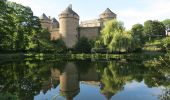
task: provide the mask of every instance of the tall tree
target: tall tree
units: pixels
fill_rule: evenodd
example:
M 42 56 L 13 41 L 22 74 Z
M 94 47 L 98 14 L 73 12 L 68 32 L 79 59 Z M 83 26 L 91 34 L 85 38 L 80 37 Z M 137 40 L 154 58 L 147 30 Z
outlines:
M 137 39 L 138 42 L 140 42 L 139 44 L 141 47 L 143 43 L 144 45 L 145 39 L 144 29 L 142 24 L 136 24 L 134 25 L 133 25 L 131 30 L 133 38 Z
M 165 35 L 165 26 L 162 22 L 149 20 L 145 22 L 144 25 L 144 33 L 149 36 L 161 35 Z
M 125 52 L 131 50 L 135 50 L 133 49 L 135 45 L 136 47 L 136 43 L 139 43 L 134 40 L 130 31 L 125 31 L 124 26 L 123 28 L 123 23 L 116 20 L 110 20 L 112 21 L 108 21 L 105 26 L 103 30 L 101 32 L 101 36 L 99 41 L 96 41 L 98 42 L 100 41 L 101 43 L 99 44 L 104 44 L 106 48 L 108 48 L 110 52 Z

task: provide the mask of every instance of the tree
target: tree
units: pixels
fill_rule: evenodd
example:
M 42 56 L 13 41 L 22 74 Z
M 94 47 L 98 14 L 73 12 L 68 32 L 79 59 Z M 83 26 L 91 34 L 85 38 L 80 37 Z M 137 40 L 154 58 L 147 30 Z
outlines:
M 14 50 L 25 51 L 25 50 L 29 50 L 35 48 L 36 44 L 35 45 L 35 41 L 33 41 L 36 35 L 40 32 L 41 28 L 40 22 L 38 18 L 39 17 L 33 16 L 33 12 L 32 12 L 31 8 L 22 6 L 22 5 L 17 4 L 12 2 L 8 2 L 8 6 L 14 9 L 14 11 L 10 13 L 9 13 L 12 18 L 14 23 L 15 23 L 15 28 L 14 32 L 15 31 L 12 36 L 13 38 L 12 42 L 16 44 L 13 47 Z
M 162 21 L 162 22 L 165 26 L 170 28 L 170 19 L 166 19 Z
M 11 40 L 12 40 L 13 37 L 12 36 L 14 32 L 15 26 L 14 22 L 13 21 L 11 15 L 10 17 L 10 13 L 14 11 L 14 9 L 8 6 L 7 2 L 5 1 L 7 0 L 0 0 L 0 14 L 1 12 L 0 17 L 0 27 L 1 25 L 0 30 L 0 50 L 5 50 L 12 49 L 12 44 L 13 44 Z
M 53 47 L 55 51 L 55 52 L 59 52 L 60 53 L 66 51 L 67 48 L 65 42 L 61 39 L 56 39 L 58 40 L 53 40 L 52 43 L 54 46 Z
M 84 53 L 90 53 L 94 43 L 90 40 L 89 40 L 85 37 L 81 37 L 77 42 L 75 45 L 75 49 L 77 52 Z
M 102 44 L 106 45 L 102 47 L 106 47 L 111 52 L 125 52 L 134 50 L 138 44 L 137 43 L 135 38 L 134 40 L 130 31 L 125 31 L 125 28 L 123 27 L 123 23 L 116 20 L 110 20 L 112 21 L 108 21 L 105 26 L 103 30 L 101 31 L 101 35 L 99 40 L 98 40 L 96 44 Z
M 5 51 L 6 50 L 11 50 L 24 51 L 29 50 L 35 48 L 36 45 L 34 39 L 35 41 L 35 36 L 40 32 L 41 28 L 40 22 L 38 17 L 34 16 L 33 17 L 33 13 L 31 9 L 32 8 L 22 6 L 22 5 L 11 2 L 6 2 L 5 0 L 1 0 L 0 3 L 0 13 L 1 11 L 0 20 L 0 34 L 0 49 Z
M 167 37 L 163 39 L 162 38 L 161 47 L 163 51 L 167 51 L 170 50 L 170 37 Z
M 133 38 L 137 41 L 138 41 L 138 44 L 140 47 L 141 48 L 145 42 L 145 38 L 144 29 L 142 24 L 136 24 L 134 25 L 133 25 L 131 30 Z
M 158 35 L 165 35 L 165 29 L 166 29 L 164 24 L 162 22 L 149 20 L 145 22 L 144 23 L 144 32 L 148 37 Z

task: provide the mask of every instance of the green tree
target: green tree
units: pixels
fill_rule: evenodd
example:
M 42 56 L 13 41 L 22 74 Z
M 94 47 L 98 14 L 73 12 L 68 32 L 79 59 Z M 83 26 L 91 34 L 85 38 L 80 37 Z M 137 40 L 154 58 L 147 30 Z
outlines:
M 162 22 L 165 26 L 170 28 L 170 19 L 166 19 L 162 21 Z
M 158 21 L 155 21 L 149 20 L 145 22 L 144 23 L 144 32 L 148 37 L 158 35 L 165 35 L 165 29 L 166 29 L 164 24 L 162 22 Z
M 93 42 L 93 41 L 86 39 L 88 38 L 82 37 L 77 41 L 76 45 L 75 43 L 75 48 L 76 52 L 85 53 L 90 53 L 94 43 Z
M 6 1 L 7 0 L 0 0 L 0 14 L 1 12 L 0 17 L 0 27 L 1 25 L 0 30 L 0 50 L 5 50 L 12 49 L 12 43 L 13 45 L 12 39 L 13 37 L 12 36 L 14 32 L 15 26 L 14 22 L 13 21 L 11 15 L 10 17 L 10 12 L 11 14 L 14 10 L 13 8 L 9 7 Z
M 123 27 L 123 23 L 116 20 L 110 20 L 112 21 L 108 21 L 105 26 L 103 30 L 101 31 L 101 35 L 99 40 L 98 40 L 96 44 L 101 44 L 105 45 L 102 47 L 106 47 L 111 52 L 123 52 L 132 51 L 137 47 L 134 47 L 138 45 L 138 42 L 136 42 L 136 39 L 133 39 L 132 34 L 130 31 L 125 31 L 125 28 Z
M 170 37 L 167 37 L 163 39 L 162 38 L 161 47 L 163 51 L 167 51 L 170 50 Z
M 143 25 L 141 24 L 137 24 L 133 25 L 131 30 L 133 38 L 135 38 L 139 39 L 140 43 L 140 45 L 144 44 L 145 40 L 144 37 L 145 37 Z
M 12 2 L 8 2 L 8 6 L 14 9 L 14 12 L 10 13 L 11 17 L 12 17 L 15 24 L 15 31 L 13 36 L 12 37 L 14 38 L 13 41 L 15 44 L 14 49 L 19 50 L 23 50 L 21 51 L 27 50 L 31 50 L 29 49 L 35 48 L 36 45 L 34 41 L 33 41 L 35 37 L 41 29 L 41 26 L 39 20 L 36 16 L 33 16 L 33 12 L 32 12 L 31 8 L 22 6 L 22 5 L 17 4 Z
M 55 52 L 62 53 L 60 52 L 65 52 L 67 48 L 64 41 L 61 39 L 56 39 L 58 40 L 53 40 L 52 43 L 54 46 L 53 47 L 55 51 Z

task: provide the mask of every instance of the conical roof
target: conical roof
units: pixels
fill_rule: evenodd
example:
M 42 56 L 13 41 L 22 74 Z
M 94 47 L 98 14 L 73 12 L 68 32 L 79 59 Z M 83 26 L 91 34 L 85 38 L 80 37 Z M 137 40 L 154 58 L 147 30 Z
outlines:
M 40 19 L 47 20 L 49 20 L 49 18 L 43 13 L 40 17 Z
M 100 13 L 100 18 L 116 18 L 117 15 L 114 13 L 108 8 L 101 14 Z
M 66 8 L 61 14 L 71 14 L 79 16 L 76 12 L 74 12 L 70 6 Z
M 52 18 L 51 22 L 54 23 L 60 23 L 54 18 Z
M 111 14 L 116 15 L 116 14 L 112 12 L 108 7 L 102 14 Z
M 52 27 L 53 28 L 59 28 L 59 22 L 54 18 L 51 19 Z

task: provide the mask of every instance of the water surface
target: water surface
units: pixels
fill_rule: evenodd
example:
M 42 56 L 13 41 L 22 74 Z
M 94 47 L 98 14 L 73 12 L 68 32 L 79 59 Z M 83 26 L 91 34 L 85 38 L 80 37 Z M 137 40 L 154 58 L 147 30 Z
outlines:
M 12 62 L 4 63 L 0 65 L 0 99 L 13 100 L 17 99 L 22 100 L 108 100 L 165 100 L 169 100 L 170 90 L 170 77 L 169 68 L 159 67 L 160 68 L 154 67 L 150 67 L 140 62 L 116 61 L 55 61 L 19 61 L 17 62 Z

